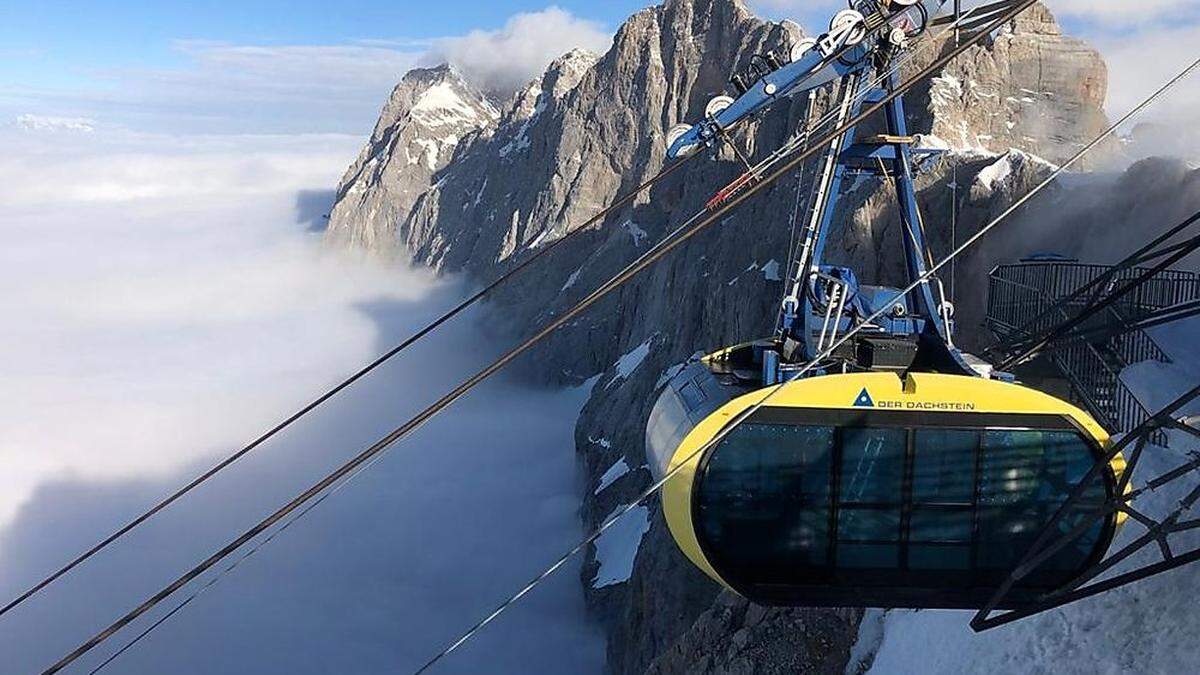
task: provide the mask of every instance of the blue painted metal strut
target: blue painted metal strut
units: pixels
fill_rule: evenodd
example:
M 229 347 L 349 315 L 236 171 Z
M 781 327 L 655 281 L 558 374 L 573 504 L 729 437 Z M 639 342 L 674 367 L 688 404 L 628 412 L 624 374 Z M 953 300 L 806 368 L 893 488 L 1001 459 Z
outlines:
M 877 311 L 897 295 L 898 289 L 861 286 L 852 269 L 824 264 L 826 246 L 837 216 L 841 192 L 848 176 L 863 173 L 882 176 L 893 186 L 900 220 L 906 273 L 909 283 L 923 277 L 928 271 L 929 250 L 918 204 L 913 172 L 913 159 L 902 97 L 897 97 L 885 106 L 885 133 L 878 141 L 860 142 L 858 127 L 851 127 L 829 150 L 816 204 L 816 213 L 802 243 L 795 289 L 780 311 L 784 335 L 799 344 L 804 361 L 812 361 L 840 334 L 852 329 L 861 320 Z M 930 282 L 926 280 L 904 298 L 901 306 L 871 327 L 871 334 L 899 338 L 918 338 L 923 367 L 961 374 L 976 374 L 953 346 L 952 329 Z M 855 118 L 867 103 L 881 100 L 900 83 L 894 72 L 869 91 L 858 92 L 859 83 L 866 78 L 870 65 L 864 63 L 844 80 L 842 117 Z
M 802 53 L 791 55 L 794 60 L 757 78 L 737 97 L 702 120 L 689 126 L 670 142 L 667 153 L 670 158 L 679 158 L 718 143 L 724 134 L 779 102 L 803 92 L 818 88 L 861 71 L 861 65 L 875 49 L 874 42 L 911 19 L 914 3 L 927 17 L 936 14 L 948 0 L 922 0 L 890 2 L 886 0 L 859 0 L 850 3 L 859 13 L 860 23 L 854 26 L 844 25 L 836 29 L 832 24 L 830 31 L 811 42 L 813 47 Z

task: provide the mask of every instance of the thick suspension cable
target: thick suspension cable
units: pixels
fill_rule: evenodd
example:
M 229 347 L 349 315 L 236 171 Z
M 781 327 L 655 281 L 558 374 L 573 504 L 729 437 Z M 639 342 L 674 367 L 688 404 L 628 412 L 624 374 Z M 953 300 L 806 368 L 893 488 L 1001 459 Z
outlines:
M 411 433 L 554 332 L 650 266 L 718 221 L 728 212 L 774 183 L 850 129 L 865 121 L 910 89 L 944 67 L 960 54 L 1006 24 L 1039 0 L 1024 0 L 966 41 L 945 53 L 854 117 L 827 134 L 782 167 L 701 219 L 706 214 L 703 210 L 677 230 L 678 236 L 664 240 L 563 314 L 479 372 L 467 379 L 441 398 L 322 479 L 121 617 L 45 670 L 44 675 L 58 672 L 133 622 L 202 574 L 275 525 L 398 441 Z
M 784 386 L 777 385 L 768 389 L 760 399 L 735 417 L 712 438 L 686 457 L 627 505 L 619 509 L 590 534 L 490 613 L 416 671 L 419 675 L 459 648 L 564 565 L 574 556 L 596 541 L 619 520 L 659 491 L 673 478 L 695 460 L 724 439 L 743 422 L 769 402 Z M 867 325 L 886 314 L 892 305 L 929 280 L 938 272 L 1049 185 L 1068 168 L 1076 163 L 1128 121 L 1138 114 L 1200 67 L 1200 59 L 1190 66 L 1084 147 L 1050 176 L 977 233 L 884 304 L 885 308 L 870 316 L 832 345 L 817 355 L 797 373 L 795 377 L 801 377 L 816 367 Z M 1026 3 L 1019 12 L 1033 3 Z M 991 33 L 990 28 L 981 34 Z
M 362 467 L 303 509 L 293 514 L 281 525 L 235 561 L 197 589 L 90 671 L 92 675 L 99 672 L 151 634 L 156 629 L 172 618 L 195 600 L 237 569 L 242 564 L 332 495 L 345 487 L 368 468 L 380 460 L 381 455 Z M 916 52 L 907 52 L 902 59 L 897 59 L 886 72 L 879 74 L 870 87 L 877 86 L 925 50 L 949 33 L 948 29 L 919 47 Z M 808 135 L 835 119 L 838 111 L 832 110 L 808 129 Z M 662 239 L 667 242 L 704 214 L 703 210 L 674 232 Z M 480 297 L 498 284 L 499 280 L 476 295 Z M 856 96 L 858 100 L 864 99 L 869 92 L 865 89 Z M 790 153 L 777 151 L 771 157 L 778 158 Z M 797 200 L 800 192 L 802 180 L 797 183 Z M 809 106 L 813 104 L 814 95 L 810 95 Z M 464 302 L 470 302 L 479 298 L 475 297 Z M 791 148 L 800 147 L 793 142 Z M 803 147 L 807 148 L 808 144 L 804 142 Z M 580 228 L 588 227 L 589 222 Z M 803 164 L 800 169 L 803 176 Z M 789 259 L 794 255 L 789 252 Z
M 1 617 L 73 570 L 224 470 L 229 467 L 290 426 L 345 390 L 481 300 L 563 244 L 625 206 L 637 196 L 676 171 L 691 158 L 684 158 L 665 167 L 656 175 L 637 186 L 579 226 L 568 231 L 560 238 L 541 247 L 519 264 L 502 274 L 429 324 L 419 330 L 240 449 L 222 460 L 142 513 L 0 608 Z
M 199 597 L 213 588 L 223 579 L 231 574 L 253 556 L 281 535 L 299 520 L 328 499 L 349 485 L 353 480 L 383 459 L 384 455 L 378 455 L 369 462 L 361 466 L 357 470 L 295 514 L 291 518 L 265 537 L 181 601 L 89 671 L 89 675 L 95 675 L 146 638 L 155 630 L 179 613 Z
M 569 231 L 562 237 L 539 249 L 524 261 L 496 279 L 422 329 L 311 402 L 251 442 L 120 528 L 0 608 L 0 617 L 12 610 L 145 522 L 270 439 L 406 349 L 484 298 L 497 288 L 569 239 L 593 226 L 680 167 L 694 156 L 688 156 L 666 167 L 658 174 L 641 184 L 578 227 Z M 820 66 L 829 64 L 852 49 L 855 45 L 846 45 Z M 833 118 L 828 114 L 817 123 L 816 129 L 822 127 Z M 947 35 L 948 29 L 939 34 L 939 38 Z M 878 81 L 882 81 L 886 75 L 881 75 Z

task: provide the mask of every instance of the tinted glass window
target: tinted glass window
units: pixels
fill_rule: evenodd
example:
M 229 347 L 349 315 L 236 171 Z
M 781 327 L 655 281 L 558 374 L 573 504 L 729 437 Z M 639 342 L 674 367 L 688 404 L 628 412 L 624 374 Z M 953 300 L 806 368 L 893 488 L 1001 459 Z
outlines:
M 977 457 L 980 441 L 980 432 L 955 429 L 916 429 L 914 433 L 912 488 L 913 509 L 910 516 L 908 533 L 909 543 L 907 562 L 909 569 L 918 572 L 945 574 L 955 572 L 963 573 L 953 578 L 958 582 L 969 581 L 974 541 L 974 507 Z M 936 577 L 943 583 L 950 581 L 948 577 Z
M 839 510 L 837 539 L 836 564 L 839 568 L 874 568 L 894 570 L 899 563 L 901 508 L 876 509 L 854 508 L 843 508 Z
M 759 424 L 742 424 L 721 442 L 709 458 L 703 486 L 697 501 L 700 514 L 699 527 L 712 550 L 719 552 L 721 562 L 763 583 L 793 580 L 797 565 L 825 565 L 828 557 L 830 487 L 834 435 L 833 428 Z
M 846 503 L 863 503 L 900 504 L 902 494 L 907 437 L 906 430 L 897 428 L 846 428 L 842 430 L 840 501 Z
M 707 555 L 723 576 L 744 590 L 754 587 L 813 586 L 828 590 L 840 587 L 899 591 L 922 588 L 969 593 L 985 592 L 1011 569 L 1095 462 L 1094 448 L 1074 431 L 1030 429 L 968 429 L 906 426 L 913 424 L 911 417 L 894 427 L 798 425 L 778 422 L 742 424 L 708 456 L 696 495 L 697 532 Z M 1111 522 L 1101 518 L 1081 537 L 1020 583 L 1021 588 L 1057 587 L 1079 571 L 1094 554 L 1103 537 L 1112 537 Z M 1106 499 L 1105 482 L 1098 482 L 1087 498 L 1096 503 Z M 1083 514 L 1069 514 L 1059 528 L 1065 533 L 1082 521 Z
M 985 432 L 985 446 L 982 458 L 982 471 L 980 489 L 980 502 L 986 506 L 1018 504 L 1052 496 L 1047 494 L 1048 484 L 1043 480 L 1046 461 L 1045 444 L 1042 431 L 990 431 Z
M 974 494 L 976 453 L 979 439 L 979 432 L 951 429 L 920 429 L 915 431 L 912 496 L 915 503 L 972 503 Z
M 1011 569 L 1034 543 L 1040 531 L 1066 501 L 1075 485 L 1086 473 L 1095 461 L 1090 447 L 1074 433 L 1061 431 L 1023 430 L 990 430 L 984 433 L 984 447 L 981 459 L 980 494 L 980 567 L 1003 570 Z M 1104 519 L 1098 519 L 1091 530 L 1058 553 L 1030 578 L 1031 583 L 1054 585 L 1066 579 L 1058 571 L 1076 570 L 1092 553 L 1104 526 Z M 1076 513 L 1068 514 L 1058 526 L 1063 533 L 1068 532 L 1082 521 L 1083 511 L 1076 508 Z M 1102 482 L 1095 482 L 1085 498 L 1103 502 L 1106 492 Z
M 917 509 L 911 514 L 909 537 L 911 541 L 929 543 L 946 543 L 969 544 L 973 536 L 973 513 L 967 509 L 942 510 L 926 509 Z

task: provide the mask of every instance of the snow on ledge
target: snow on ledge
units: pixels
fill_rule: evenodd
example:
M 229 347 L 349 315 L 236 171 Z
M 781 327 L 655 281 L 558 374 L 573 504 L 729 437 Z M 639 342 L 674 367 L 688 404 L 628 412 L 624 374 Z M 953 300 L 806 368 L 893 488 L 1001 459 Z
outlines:
M 975 180 L 975 185 L 979 186 L 989 193 L 995 191 L 998 187 L 1007 183 L 1016 168 L 1028 164 L 1041 167 L 1049 171 L 1057 171 L 1060 167 L 1055 164 L 1035 155 L 1018 150 L 1012 149 L 1002 155 L 991 164 L 980 171 Z
M 578 279 L 582 271 L 582 267 L 575 270 L 568 278 L 562 287 L 561 286 L 560 292 L 565 291 L 569 289 L 574 286 Z
M 427 89 L 410 108 L 410 114 L 429 126 L 437 126 L 464 123 L 482 126 L 490 120 L 480 116 L 479 112 L 463 98 L 453 85 L 447 82 L 442 82 Z
M 648 233 L 637 224 L 631 220 L 628 220 L 620 226 L 624 230 L 631 236 L 634 247 L 640 247 L 644 240 L 648 237 Z
M 648 339 L 631 351 L 625 354 L 614 364 L 617 372 L 609 381 L 605 386 L 608 387 L 622 379 L 627 379 L 644 361 L 650 352 L 652 339 Z
M 596 557 L 599 567 L 591 583 L 592 588 L 598 589 L 628 581 L 632 574 L 634 562 L 643 537 L 650 527 L 648 506 L 637 506 L 610 526 L 595 542 Z M 609 515 L 605 522 L 613 516 Z
M 994 190 L 1000 184 L 1005 183 L 1012 173 L 1013 165 L 1012 158 L 1007 154 L 998 160 L 982 170 L 977 175 L 976 182 L 989 192 Z
M 781 265 L 777 260 L 772 259 L 761 267 L 764 278 L 769 281 L 782 281 L 781 270 Z
M 601 477 L 598 487 L 594 490 L 593 494 L 597 495 L 622 477 L 630 472 L 630 468 L 623 456 L 607 470 Z

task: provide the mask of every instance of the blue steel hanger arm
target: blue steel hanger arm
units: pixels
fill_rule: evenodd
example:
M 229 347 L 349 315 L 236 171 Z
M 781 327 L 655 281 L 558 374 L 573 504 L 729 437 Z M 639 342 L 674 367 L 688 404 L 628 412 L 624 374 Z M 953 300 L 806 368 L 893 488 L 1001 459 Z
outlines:
M 896 48 L 902 47 L 911 35 L 908 30 L 922 31 L 930 15 L 940 10 L 947 0 L 862 0 L 852 9 L 843 10 L 834 16 L 828 32 L 815 39 L 802 40 L 792 47 L 789 63 L 762 74 L 736 98 L 721 96 L 714 98 L 706 107 L 704 119 L 697 123 L 676 125 L 668 134 L 668 156 L 673 159 L 690 155 L 713 144 L 725 133 L 780 101 L 834 82 L 859 69 L 862 62 L 880 48 L 879 41 Z

